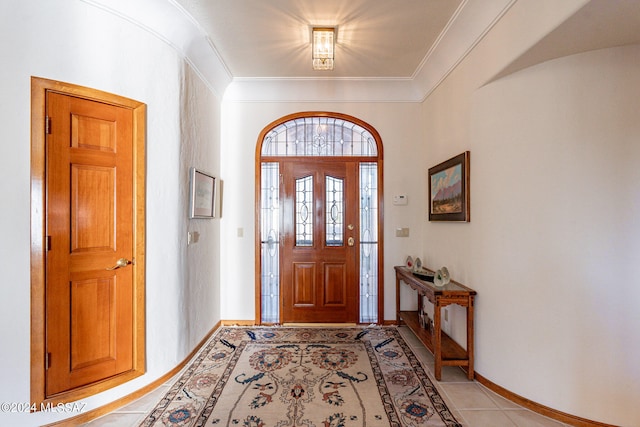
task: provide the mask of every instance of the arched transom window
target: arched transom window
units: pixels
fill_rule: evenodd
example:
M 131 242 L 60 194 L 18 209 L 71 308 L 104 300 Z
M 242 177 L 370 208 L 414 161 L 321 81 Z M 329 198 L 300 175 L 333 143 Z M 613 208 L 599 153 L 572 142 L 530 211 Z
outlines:
M 291 119 L 272 128 L 265 136 L 262 145 L 262 156 L 356 156 L 377 157 L 378 152 L 377 143 L 371 132 L 359 125 L 341 118 L 316 116 Z

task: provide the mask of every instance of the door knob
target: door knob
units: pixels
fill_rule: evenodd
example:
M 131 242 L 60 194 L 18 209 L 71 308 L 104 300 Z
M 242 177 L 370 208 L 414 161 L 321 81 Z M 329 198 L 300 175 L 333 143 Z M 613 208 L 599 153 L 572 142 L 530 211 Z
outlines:
M 106 268 L 106 270 L 115 270 L 122 267 L 126 267 L 128 265 L 132 263 L 131 261 L 126 258 L 122 258 L 118 259 L 115 266 Z
M 354 242 L 355 242 L 353 237 L 349 237 L 347 242 L 348 244 L 348 246 L 354 246 Z

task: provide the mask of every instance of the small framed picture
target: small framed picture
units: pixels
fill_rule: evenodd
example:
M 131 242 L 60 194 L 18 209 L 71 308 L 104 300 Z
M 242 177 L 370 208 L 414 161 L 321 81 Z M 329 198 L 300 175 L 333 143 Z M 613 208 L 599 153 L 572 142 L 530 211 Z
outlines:
M 189 218 L 215 218 L 215 185 L 216 177 L 192 167 L 190 170 L 190 199 Z
M 467 151 L 435 166 L 429 169 L 429 221 L 447 221 L 470 222 L 469 170 L 469 161 L 470 153 Z

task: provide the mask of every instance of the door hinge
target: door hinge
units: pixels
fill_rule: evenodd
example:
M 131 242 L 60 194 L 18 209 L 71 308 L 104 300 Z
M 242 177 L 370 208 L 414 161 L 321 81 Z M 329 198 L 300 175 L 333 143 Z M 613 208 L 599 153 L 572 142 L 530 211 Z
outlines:
M 49 251 L 51 250 L 51 236 L 46 236 L 46 250 Z
M 45 134 L 51 134 L 51 120 L 49 116 L 46 116 L 45 119 Z
M 51 366 L 51 353 L 49 352 L 48 351 L 45 355 L 45 369 L 48 370 Z

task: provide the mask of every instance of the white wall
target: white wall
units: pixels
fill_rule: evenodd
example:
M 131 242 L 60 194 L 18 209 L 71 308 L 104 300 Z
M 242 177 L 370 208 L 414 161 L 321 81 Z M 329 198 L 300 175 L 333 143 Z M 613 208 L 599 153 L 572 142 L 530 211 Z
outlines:
M 483 333 L 483 345 L 490 348 L 482 362 L 490 378 L 541 403 L 590 418 L 627 426 L 640 424 L 640 414 L 632 407 L 640 398 L 640 342 L 634 338 L 640 330 L 640 316 L 637 311 L 640 244 L 632 237 L 640 233 L 640 145 L 637 138 L 640 133 L 640 46 L 592 52 L 546 63 L 484 87 L 475 94 L 471 125 L 473 146 L 480 146 L 475 169 L 481 181 L 476 181 L 479 229 L 470 230 L 476 249 L 486 248 L 487 257 L 473 265 L 491 303 L 483 318 L 486 332 L 502 328 L 501 334 Z M 549 374 L 519 378 L 515 374 L 524 362 Z M 509 360 L 493 354 L 509 350 Z
M 476 369 L 481 375 L 515 393 L 539 403 L 577 416 L 618 425 L 640 425 L 637 403 L 640 399 L 640 340 L 639 288 L 640 230 L 640 143 L 640 46 L 606 49 L 549 61 L 508 76 L 482 87 L 485 77 L 505 64 L 494 59 L 505 44 L 489 37 L 424 104 L 423 118 L 427 128 L 426 156 L 435 164 L 468 149 L 471 153 L 471 223 L 465 224 L 424 223 L 424 251 L 427 264 L 448 266 L 454 278 L 477 290 L 476 311 Z M 452 330 L 458 339 L 463 338 L 463 310 L 454 310 Z M 521 18 L 511 16 L 498 31 L 516 23 Z M 500 40 L 509 39 L 506 32 Z
M 233 102 L 225 101 L 223 105 L 223 145 L 221 155 L 225 160 L 222 166 L 222 176 L 225 182 L 224 212 L 221 225 L 222 240 L 225 246 L 221 259 L 222 269 L 222 282 L 234 284 L 222 288 L 222 300 L 226 302 L 222 309 L 222 319 L 253 320 L 255 307 L 254 272 L 255 242 L 255 170 L 254 163 L 257 139 L 263 128 L 276 119 L 295 112 L 306 111 L 332 111 L 352 115 L 372 125 L 380 134 L 383 141 L 384 159 L 384 193 L 387 202 L 384 207 L 385 283 L 385 319 L 395 319 L 395 279 L 392 266 L 404 263 L 406 256 L 419 253 L 421 245 L 420 238 L 424 205 L 424 188 L 421 182 L 415 182 L 415 171 L 423 168 L 423 161 L 414 149 L 422 140 L 420 119 L 420 105 L 415 103 L 295 103 Z M 406 194 L 410 203 L 406 206 L 393 206 L 390 201 L 393 194 Z M 398 227 L 408 227 L 413 238 L 396 238 L 394 229 Z M 238 228 L 243 228 L 243 237 L 238 237 Z
M 4 201 L 0 215 L 0 300 L 4 302 L 0 315 L 0 402 L 30 402 L 30 227 L 30 76 L 37 76 L 87 86 L 135 99 L 147 104 L 147 374 L 126 384 L 84 400 L 87 410 L 101 406 L 140 388 L 165 374 L 181 362 L 220 318 L 219 287 L 219 220 L 188 220 L 188 168 L 193 165 L 218 175 L 220 166 L 219 153 L 220 103 L 171 47 L 132 23 L 82 1 L 55 0 L 0 2 L 0 86 L 3 99 L 0 105 L 0 198 Z M 76 414 L 14 414 L 0 413 L 0 425 L 39 425 Z M 187 230 L 200 231 L 200 243 L 186 247 Z

